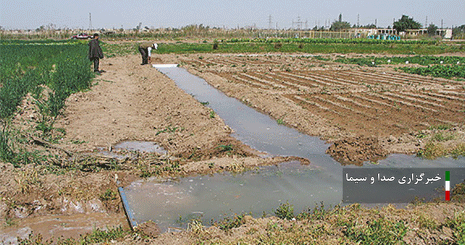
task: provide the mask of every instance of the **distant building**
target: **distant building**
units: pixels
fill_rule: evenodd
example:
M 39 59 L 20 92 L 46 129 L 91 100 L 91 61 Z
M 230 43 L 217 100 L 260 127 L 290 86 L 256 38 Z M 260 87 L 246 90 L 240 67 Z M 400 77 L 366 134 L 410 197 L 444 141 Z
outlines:
M 409 29 L 404 32 L 403 32 L 405 36 L 416 37 L 414 36 L 428 35 L 428 29 L 424 28 L 420 29 Z M 438 28 L 436 31 L 436 35 L 439 36 L 440 36 L 446 39 L 450 39 L 452 36 L 452 29 L 448 28 Z
M 381 35 L 398 35 L 397 31 L 395 29 L 381 28 L 353 28 L 352 31 L 353 29 L 356 33 L 360 33 L 362 36 Z

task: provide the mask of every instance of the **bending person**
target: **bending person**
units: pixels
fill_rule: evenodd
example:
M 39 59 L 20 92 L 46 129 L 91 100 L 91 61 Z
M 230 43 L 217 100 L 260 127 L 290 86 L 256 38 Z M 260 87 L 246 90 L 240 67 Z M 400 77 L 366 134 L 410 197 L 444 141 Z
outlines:
M 139 52 L 141 53 L 142 57 L 142 65 L 148 64 L 150 62 L 151 64 L 151 53 L 152 49 L 157 49 L 158 47 L 159 46 L 155 43 L 145 42 L 140 44 L 139 45 Z

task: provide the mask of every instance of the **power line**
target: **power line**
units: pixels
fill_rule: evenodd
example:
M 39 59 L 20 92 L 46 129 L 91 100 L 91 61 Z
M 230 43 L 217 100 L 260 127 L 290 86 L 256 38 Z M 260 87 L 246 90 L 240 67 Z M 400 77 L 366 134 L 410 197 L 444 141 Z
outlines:
M 297 29 L 302 29 L 302 24 L 305 22 L 301 21 L 300 16 L 298 16 L 297 21 L 298 22 L 295 22 L 293 20 L 292 24 L 293 30 L 294 28 L 294 23 L 297 25 L 296 28 Z
M 93 29 L 92 24 L 91 17 L 91 13 L 89 13 L 89 30 L 92 30 Z
M 272 29 L 272 17 L 270 14 L 268 20 L 269 25 L 269 29 Z

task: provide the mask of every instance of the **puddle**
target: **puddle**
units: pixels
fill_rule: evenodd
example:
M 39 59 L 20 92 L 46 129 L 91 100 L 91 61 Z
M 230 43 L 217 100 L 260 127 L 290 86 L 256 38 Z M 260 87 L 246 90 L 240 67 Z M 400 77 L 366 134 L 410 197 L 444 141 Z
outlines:
M 154 142 L 142 141 L 125 141 L 117 144 L 113 147 L 115 150 L 122 149 L 129 151 L 136 151 L 152 153 L 166 154 L 168 152 Z
M 211 86 L 204 80 L 191 74 L 184 69 L 172 65 L 156 68 L 173 80 L 183 90 L 202 102 L 209 102 L 207 106 L 214 110 L 234 132 L 232 136 L 254 148 L 272 155 L 295 156 L 310 159 L 311 165 L 303 166 L 296 162 L 287 163 L 272 167 L 263 167 L 258 170 L 234 175 L 227 173 L 177 179 L 162 182 L 156 179 L 135 182 L 123 189 L 126 194 L 130 212 L 136 224 L 151 220 L 156 222 L 164 232 L 185 228 L 185 222 L 191 219 L 200 217 L 207 225 L 213 219 L 217 220 L 235 213 L 250 213 L 256 217 L 261 216 L 264 211 L 268 214 L 274 214 L 274 210 L 282 203 L 288 202 L 293 205 L 297 213 L 323 202 L 326 207 L 337 205 L 342 201 L 342 166 L 324 152 L 329 145 L 317 138 L 300 133 L 296 130 L 279 124 L 273 119 L 256 111 L 233 98 L 227 96 Z M 377 165 L 367 165 L 363 167 L 452 167 L 465 166 L 465 157 L 458 160 L 443 158 L 434 161 L 403 155 L 391 155 Z
M 152 153 L 157 153 L 161 155 L 164 155 L 168 152 L 160 146 L 154 142 L 144 141 L 123 141 L 113 146 L 111 152 L 108 148 L 100 147 L 97 148 L 101 154 L 119 159 L 123 159 L 127 157 L 131 157 L 131 154 L 122 154 L 120 150 L 130 151 L 134 151 Z

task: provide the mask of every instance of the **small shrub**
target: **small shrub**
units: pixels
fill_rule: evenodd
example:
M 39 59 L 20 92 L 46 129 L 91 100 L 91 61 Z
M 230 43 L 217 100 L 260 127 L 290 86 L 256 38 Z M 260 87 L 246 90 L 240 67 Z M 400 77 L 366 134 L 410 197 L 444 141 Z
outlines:
M 276 209 L 275 213 L 276 215 L 276 216 L 282 219 L 285 219 L 290 220 L 294 218 L 294 209 L 293 205 L 292 205 L 287 202 L 282 204 Z

